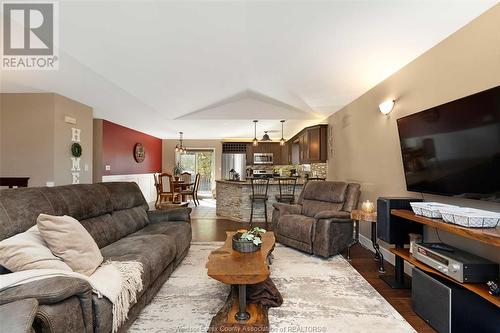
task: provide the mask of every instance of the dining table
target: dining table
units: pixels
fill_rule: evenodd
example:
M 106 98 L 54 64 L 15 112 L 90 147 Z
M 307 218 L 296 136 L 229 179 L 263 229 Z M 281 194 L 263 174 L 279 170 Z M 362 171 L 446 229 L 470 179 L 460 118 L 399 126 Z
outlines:
M 194 182 L 185 182 L 185 181 L 181 179 L 175 180 L 175 178 L 172 182 L 174 187 L 174 191 L 179 190 L 179 192 L 182 191 L 189 189 L 189 187 L 194 185 Z M 186 195 L 182 195 L 182 199 L 181 199 L 184 203 Z

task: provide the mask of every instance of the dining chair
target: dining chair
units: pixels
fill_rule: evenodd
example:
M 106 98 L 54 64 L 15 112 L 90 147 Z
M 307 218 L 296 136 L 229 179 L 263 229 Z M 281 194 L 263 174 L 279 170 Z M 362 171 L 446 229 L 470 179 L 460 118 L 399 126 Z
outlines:
M 198 205 L 200 205 L 198 197 L 198 193 L 200 185 L 201 179 L 201 174 L 197 172 L 194 185 L 194 197 Z
M 295 190 L 297 179 L 296 177 L 279 177 L 278 179 L 277 177 L 279 188 L 279 194 L 276 194 L 275 197 L 278 202 L 283 202 L 287 203 L 292 204 L 295 202 Z
M 180 176 L 180 180 L 182 180 L 182 182 L 188 184 L 186 183 L 191 183 L 192 179 L 192 174 L 188 172 L 183 172 Z
M 181 195 L 181 197 L 182 201 L 186 201 L 185 199 L 185 195 L 181 193 L 182 191 L 183 192 L 192 190 L 192 184 L 191 186 L 192 180 L 192 174 L 188 172 L 184 172 L 180 174 L 178 182 L 174 182 L 174 185 L 176 189 Z
M 162 173 L 157 176 L 158 178 L 158 187 L 159 191 L 158 196 L 158 200 L 157 204 L 160 204 L 164 201 L 170 201 L 175 202 L 180 193 L 175 191 L 173 180 L 173 176 L 168 173 Z
M 250 196 L 251 204 L 251 208 L 250 225 L 251 227 L 253 222 L 254 208 L 254 204 L 257 202 L 263 202 L 264 206 L 265 221 L 267 226 L 267 206 L 268 194 L 269 178 L 251 178 L 251 183 L 252 193 Z
M 197 184 L 199 184 L 199 181 L 200 175 L 198 172 L 195 177 L 195 180 L 189 188 L 180 192 L 181 196 L 182 194 L 183 199 L 188 196 L 192 196 L 191 197 L 196 207 L 197 206 L 199 205 L 199 202 L 197 202 L 197 197 L 196 193 L 197 189 Z
M 159 182 L 159 173 L 155 173 L 153 174 L 154 180 L 154 184 L 156 191 L 156 196 L 155 207 L 159 206 L 158 205 L 161 191 L 161 186 Z

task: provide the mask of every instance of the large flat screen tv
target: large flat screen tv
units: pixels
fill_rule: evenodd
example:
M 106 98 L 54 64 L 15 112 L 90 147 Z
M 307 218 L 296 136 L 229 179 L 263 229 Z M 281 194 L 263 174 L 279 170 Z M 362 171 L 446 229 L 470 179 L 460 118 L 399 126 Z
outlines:
M 397 122 L 407 187 L 408 191 L 454 196 L 491 201 L 500 202 L 500 86 L 484 91 L 398 119 Z

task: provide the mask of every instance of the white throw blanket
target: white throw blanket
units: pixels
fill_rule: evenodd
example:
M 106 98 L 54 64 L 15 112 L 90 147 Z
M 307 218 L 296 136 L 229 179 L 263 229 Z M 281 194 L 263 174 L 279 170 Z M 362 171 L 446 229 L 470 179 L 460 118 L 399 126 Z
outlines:
M 29 270 L 0 275 L 0 291 L 16 286 L 38 280 L 59 276 L 65 276 L 79 278 L 88 281 L 92 287 L 94 292 L 100 297 L 105 296 L 113 305 L 113 333 L 116 332 L 119 327 L 128 317 L 128 312 L 131 306 L 137 302 L 136 294 L 143 290 L 143 283 L 141 277 L 144 268 L 140 262 L 126 261 L 128 262 L 111 261 L 103 263 L 90 277 L 74 272 L 50 269 L 41 269 Z

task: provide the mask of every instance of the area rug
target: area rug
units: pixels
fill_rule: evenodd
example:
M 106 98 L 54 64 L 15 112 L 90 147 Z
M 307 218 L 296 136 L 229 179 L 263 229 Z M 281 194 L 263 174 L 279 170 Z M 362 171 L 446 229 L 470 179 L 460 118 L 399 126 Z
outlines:
M 271 269 L 271 276 L 283 296 L 284 302 L 281 307 L 269 309 L 270 332 L 370 332 L 399 333 L 415 331 L 387 301 L 341 256 L 336 256 L 329 259 L 320 259 L 277 244 L 274 252 L 274 259 Z M 212 318 L 223 305 L 229 292 L 229 287 L 208 277 L 205 266 L 208 254 L 222 244 L 217 242 L 201 242 L 192 244 L 189 254 L 164 285 L 151 303 L 145 308 L 128 332 L 189 332 L 193 333 L 206 332 Z

